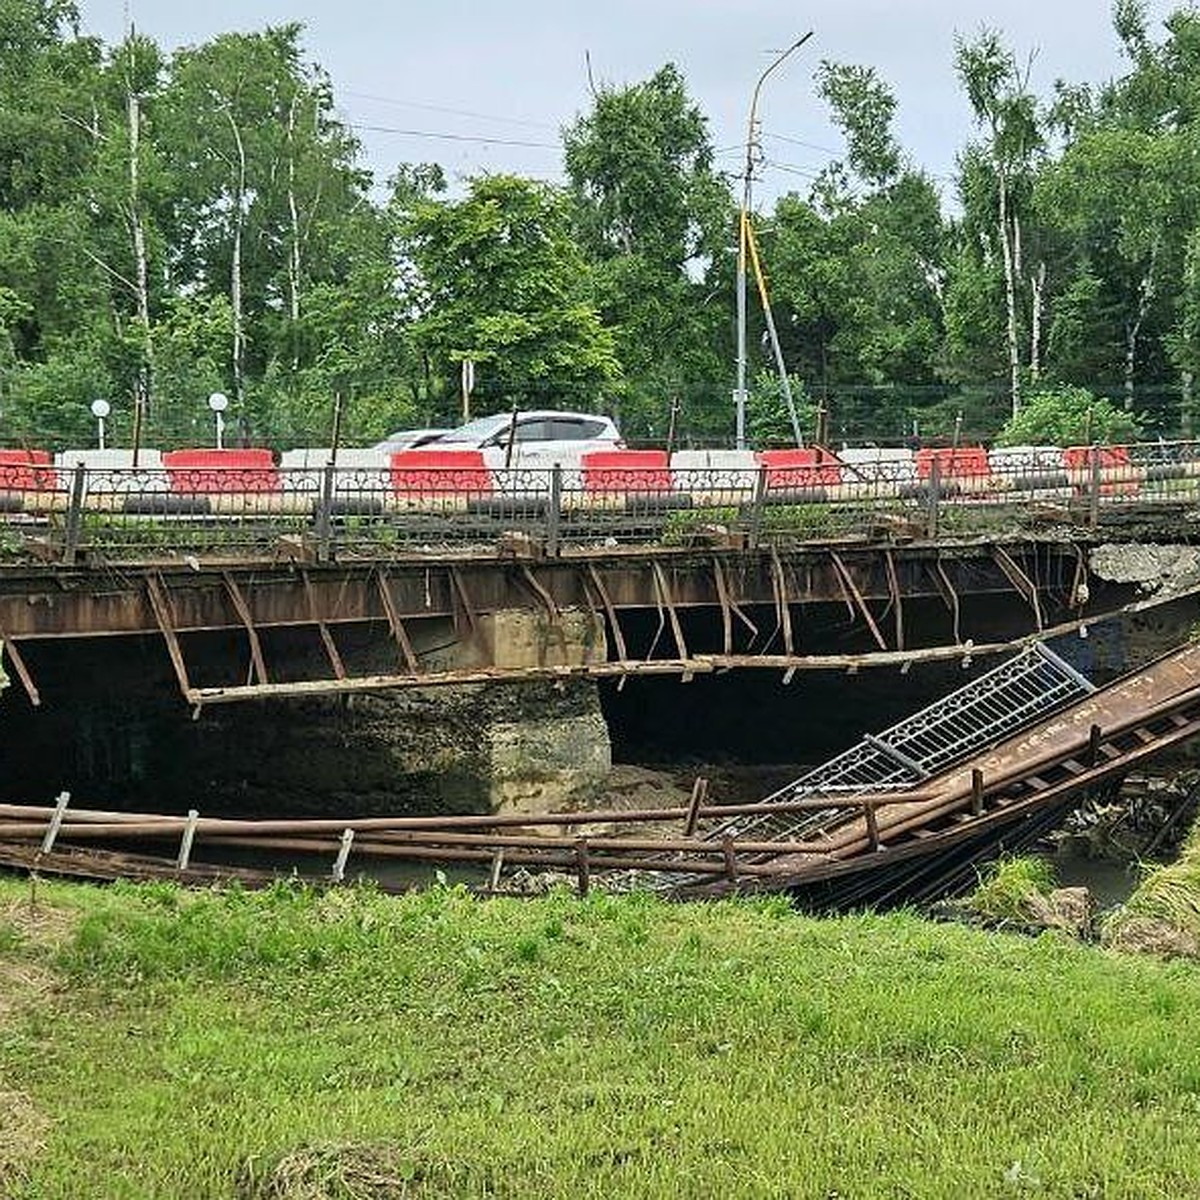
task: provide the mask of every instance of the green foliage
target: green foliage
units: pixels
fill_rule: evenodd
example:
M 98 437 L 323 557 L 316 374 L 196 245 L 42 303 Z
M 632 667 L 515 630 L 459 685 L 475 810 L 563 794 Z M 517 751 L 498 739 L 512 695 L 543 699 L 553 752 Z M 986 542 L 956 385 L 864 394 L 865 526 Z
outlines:
M 616 351 L 626 379 L 620 406 L 622 426 L 630 436 L 663 436 L 672 397 L 688 399 L 692 426 L 700 431 L 729 434 L 728 408 L 713 406 L 708 397 L 729 391 L 721 349 L 727 328 L 732 279 L 728 245 L 734 226 L 732 201 L 726 183 L 716 171 L 707 120 L 691 98 L 679 69 L 668 63 L 647 81 L 620 88 L 603 86 L 596 95 L 592 109 L 564 132 L 564 148 L 578 242 L 583 252 L 595 262 L 595 301 L 606 325 L 613 329 Z
M 872 68 L 823 61 L 817 74 L 818 90 L 831 107 L 833 119 L 847 137 L 849 164 L 859 176 L 877 188 L 885 186 L 899 174 L 902 157 L 891 126 L 897 104 L 894 95 Z
M 563 131 L 564 190 L 502 175 L 466 182 L 466 196 L 450 194 L 438 163 L 396 163 L 385 201 L 376 201 L 353 132 L 338 119 L 332 80 L 306 56 L 298 24 L 231 33 L 170 53 L 138 34 L 113 47 L 81 34 L 71 0 L 0 0 L 0 438 L 56 446 L 89 438 L 86 402 L 100 392 L 113 403 L 112 437 L 127 438 L 134 396 L 149 387 L 148 437 L 167 446 L 206 433 L 205 393 L 223 389 L 234 399 L 231 436 L 288 444 L 327 440 L 334 394 L 350 398 L 344 436 L 365 442 L 401 425 L 446 423 L 456 414 L 458 362 L 476 359 L 482 407 L 519 402 L 611 409 L 630 437 L 663 439 L 675 403 L 687 438 L 730 440 L 737 213 L 707 122 L 681 71 L 670 63 L 631 85 L 598 84 L 591 104 Z M 1122 0 L 1112 12 L 1125 72 L 1104 84 L 1064 80 L 1049 99 L 1034 93 L 1027 69 L 994 31 L 959 42 L 954 62 L 979 133 L 959 154 L 954 217 L 895 136 L 896 96 L 873 66 L 823 62 L 815 84 L 848 148 L 808 186 L 778 199 L 758 238 L 787 369 L 806 381 L 838 439 L 892 440 L 916 420 L 947 425 L 936 398 L 962 387 L 974 430 L 994 431 L 1012 408 L 1005 391 L 1037 388 L 1039 379 L 1123 397 L 1156 433 L 1190 428 L 1200 356 L 1200 14 L 1180 8 L 1155 30 L 1139 0 Z M 751 376 L 772 364 L 752 286 L 748 331 Z M 764 134 L 764 171 L 793 171 L 772 136 Z
M 777 374 L 764 370 L 754 378 L 747 400 L 747 430 L 751 443 L 756 446 L 796 446 L 792 420 L 780 378 Z M 807 393 L 804 381 L 791 375 L 789 384 L 802 438 L 807 443 L 811 442 L 816 434 L 818 412 Z
M 1043 445 L 1074 446 L 1098 443 L 1112 444 L 1137 440 L 1139 425 L 1135 415 L 1114 405 L 1107 399 L 1097 397 L 1083 388 L 1064 386 L 1042 389 L 1028 396 L 1020 412 L 1007 421 L 995 439 L 998 445 Z
M 568 210 L 564 197 L 552 186 L 510 176 L 487 176 L 472 181 L 467 198 L 451 202 L 419 201 L 413 208 L 406 227 L 409 251 L 420 274 L 425 297 L 424 311 L 414 330 L 415 341 L 449 373 L 465 359 L 478 363 L 479 391 L 493 407 L 508 401 L 539 401 L 548 408 L 548 389 L 559 390 L 562 406 L 599 404 L 604 391 L 621 377 L 611 331 L 604 327 L 591 300 L 592 283 L 588 267 L 570 235 Z
M 981 877 L 979 885 L 966 900 L 966 906 L 972 911 L 993 920 L 1026 923 L 1035 917 L 1038 902 L 1044 900 L 1055 885 L 1054 871 L 1046 859 L 1034 857 L 1004 858 L 988 867 Z
M 1117 919 L 1130 916 L 1153 919 L 1200 940 L 1200 854 L 1186 853 L 1175 863 L 1150 869 Z

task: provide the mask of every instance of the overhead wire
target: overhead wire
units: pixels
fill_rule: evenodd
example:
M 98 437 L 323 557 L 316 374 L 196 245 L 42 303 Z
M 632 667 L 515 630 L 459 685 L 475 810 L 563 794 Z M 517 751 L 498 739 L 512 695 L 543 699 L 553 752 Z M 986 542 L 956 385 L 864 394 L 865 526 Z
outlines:
M 347 127 L 357 131 L 390 134 L 400 136 L 478 144 L 530 148 L 561 150 L 561 144 L 519 139 L 496 138 L 487 136 L 386 126 L 356 122 L 347 122 Z
M 506 116 L 445 106 L 386 97 L 373 94 L 350 91 L 342 91 L 340 95 L 350 98 L 425 111 L 491 121 L 492 122 L 552 130 L 556 130 L 559 126 L 550 122 Z

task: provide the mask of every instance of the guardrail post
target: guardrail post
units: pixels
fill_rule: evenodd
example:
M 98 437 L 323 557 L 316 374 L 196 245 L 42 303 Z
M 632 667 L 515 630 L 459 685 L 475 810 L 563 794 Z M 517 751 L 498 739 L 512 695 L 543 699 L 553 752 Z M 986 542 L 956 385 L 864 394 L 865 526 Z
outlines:
M 1092 446 L 1090 450 L 1089 518 L 1089 525 L 1090 529 L 1096 529 L 1099 525 L 1101 485 L 1101 456 L 1097 446 Z
M 83 463 L 78 463 L 74 469 L 65 528 L 63 554 L 64 565 L 74 565 L 81 535 L 83 502 L 86 484 L 86 469 Z
M 546 554 L 551 557 L 557 557 L 559 553 L 561 511 L 562 507 L 562 465 L 556 462 L 551 468 L 550 487 L 547 515 L 546 542 Z
M 339 884 L 344 881 L 346 867 L 354 840 L 355 832 L 353 828 L 347 827 L 341 835 L 338 853 L 332 870 L 331 877 L 333 882 Z
M 940 502 L 941 496 L 941 458 L 936 452 L 932 456 L 928 492 L 927 532 L 930 539 L 936 539 L 938 535 Z
M 590 887 L 590 860 L 588 839 L 584 837 L 575 838 L 574 846 L 578 896 L 587 897 Z
M 188 869 L 199 816 L 198 810 L 191 808 L 188 812 L 182 836 L 176 864 L 176 868 L 180 873 Z
M 336 469 L 333 463 L 328 463 L 323 470 L 322 486 L 316 514 L 317 558 L 319 562 L 329 562 L 332 551 L 332 512 Z
M 70 793 L 63 791 L 57 798 L 55 808 L 52 814 L 38 853 L 38 857 L 51 853 L 65 816 L 66 810 L 70 800 Z
M 767 467 L 760 465 L 757 470 L 752 505 L 749 535 L 749 547 L 756 550 L 760 543 L 763 511 L 767 489 Z

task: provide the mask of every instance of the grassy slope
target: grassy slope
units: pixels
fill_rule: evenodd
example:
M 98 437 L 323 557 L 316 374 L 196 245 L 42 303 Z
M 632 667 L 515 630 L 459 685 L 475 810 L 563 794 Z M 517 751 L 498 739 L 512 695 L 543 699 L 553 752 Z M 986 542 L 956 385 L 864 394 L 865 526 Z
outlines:
M 672 907 L 641 898 L 477 902 L 450 890 L 396 900 L 359 892 L 184 897 L 167 889 L 41 887 L 41 921 L 61 907 L 81 914 L 54 942 L 26 929 L 28 885 L 0 879 L 0 1089 L 50 1118 L 43 1152 L 0 1188 L 15 1198 L 420 1196 L 1172 1197 L 1195 1195 L 1200 1173 L 1200 973 L 1193 967 L 1114 957 L 1049 936 L 1033 941 L 926 923 L 908 915 L 812 921 L 773 903 Z M 346 1140 L 390 1148 L 391 1191 L 269 1190 L 262 1183 L 290 1151 Z M 47 966 L 54 991 L 30 985 Z

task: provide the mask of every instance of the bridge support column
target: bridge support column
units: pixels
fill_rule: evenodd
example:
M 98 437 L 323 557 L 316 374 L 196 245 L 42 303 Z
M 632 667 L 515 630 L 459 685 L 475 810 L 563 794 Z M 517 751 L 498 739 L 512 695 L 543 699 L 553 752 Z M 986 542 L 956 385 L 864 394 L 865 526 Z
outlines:
M 479 688 L 479 702 L 491 716 L 482 735 L 483 760 L 491 806 L 497 810 L 524 812 L 546 811 L 593 798 L 603 788 L 611 768 L 611 745 L 595 682 L 583 680 L 560 684 L 543 682 L 503 685 L 497 689 Z M 508 668 L 578 664 L 604 660 L 607 652 L 603 625 L 592 613 L 577 610 L 545 611 L 512 608 L 481 618 L 478 636 L 480 656 L 491 665 Z

